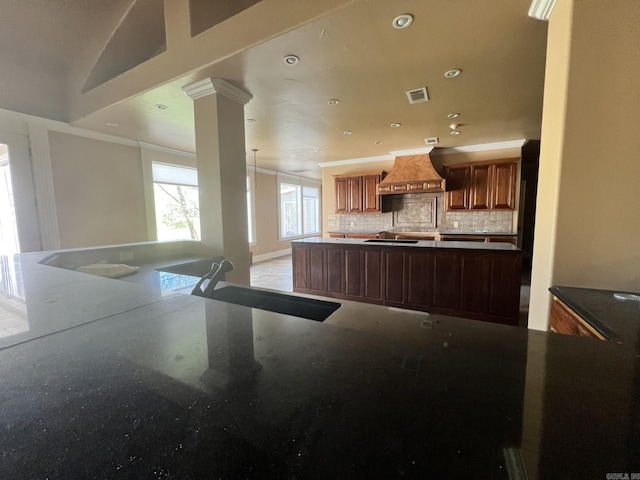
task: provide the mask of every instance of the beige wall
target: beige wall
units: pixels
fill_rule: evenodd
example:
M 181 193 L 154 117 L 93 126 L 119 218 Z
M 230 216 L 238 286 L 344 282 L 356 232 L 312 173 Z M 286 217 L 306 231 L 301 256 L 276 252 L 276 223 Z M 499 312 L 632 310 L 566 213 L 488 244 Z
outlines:
M 256 224 L 255 245 L 251 246 L 251 250 L 255 256 L 280 251 L 290 248 L 290 240 L 280 240 L 278 229 L 278 213 L 277 204 L 278 200 L 277 191 L 277 176 L 275 175 L 256 172 L 255 181 L 255 210 Z
M 147 241 L 147 231 L 141 163 L 139 149 L 122 145 L 51 131 L 49 137 L 55 200 L 57 209 L 61 248 L 73 248 Z
M 549 295 L 546 290 L 554 284 L 606 289 L 640 291 L 640 215 L 640 196 L 638 192 L 640 138 L 636 131 L 640 121 L 640 92 L 637 87 L 637 79 L 640 75 L 640 54 L 630 45 L 640 45 L 640 2 L 633 0 L 600 1 L 596 0 L 560 0 L 550 19 L 537 212 L 529 326 L 545 330 L 548 324 Z

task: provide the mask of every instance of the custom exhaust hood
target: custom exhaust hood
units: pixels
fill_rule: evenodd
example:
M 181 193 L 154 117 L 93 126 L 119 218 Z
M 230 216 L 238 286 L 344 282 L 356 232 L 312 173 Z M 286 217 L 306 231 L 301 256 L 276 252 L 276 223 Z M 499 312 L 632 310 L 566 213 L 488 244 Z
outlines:
M 429 154 L 425 154 L 402 156 L 396 157 L 392 168 L 390 172 L 378 185 L 378 195 L 414 193 L 436 193 L 445 191 L 445 180 L 437 173 L 432 164 Z

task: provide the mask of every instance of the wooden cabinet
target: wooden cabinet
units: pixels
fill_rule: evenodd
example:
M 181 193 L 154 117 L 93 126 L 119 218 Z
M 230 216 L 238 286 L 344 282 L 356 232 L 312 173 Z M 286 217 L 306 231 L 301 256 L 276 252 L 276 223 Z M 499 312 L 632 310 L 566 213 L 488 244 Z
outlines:
M 502 160 L 449 165 L 444 166 L 447 187 L 445 207 L 447 211 L 464 210 L 515 210 L 515 196 L 518 159 Z
M 554 296 L 552 301 L 550 313 L 550 331 L 558 333 L 593 338 L 604 339 L 604 336 L 591 327 L 588 323 L 578 315 L 561 300 Z
M 514 325 L 518 325 L 521 273 L 521 250 L 504 251 L 365 245 L 343 245 L 297 242 L 292 244 L 294 273 L 294 291 L 398 307 Z M 309 263 L 309 267 L 301 268 L 301 264 Z M 323 253 L 314 254 L 315 249 Z
M 470 193 L 470 199 L 469 208 L 472 210 L 487 210 L 493 208 L 491 203 L 493 184 L 492 179 L 493 165 L 489 164 L 484 165 L 471 166 Z
M 343 175 L 334 176 L 335 184 L 336 210 L 334 211 L 338 214 L 369 213 L 381 213 L 381 202 L 377 190 L 378 185 L 386 173 L 381 171 L 357 174 Z
M 455 167 L 451 167 L 446 167 L 445 172 L 447 189 L 446 198 L 446 209 L 450 211 L 455 210 L 467 210 L 469 207 L 470 166 Z
M 511 161 L 512 162 L 495 163 L 493 170 L 493 187 L 492 192 L 493 196 L 491 205 L 493 209 L 501 209 L 512 210 L 516 208 L 515 201 L 516 182 L 517 170 L 517 162 Z

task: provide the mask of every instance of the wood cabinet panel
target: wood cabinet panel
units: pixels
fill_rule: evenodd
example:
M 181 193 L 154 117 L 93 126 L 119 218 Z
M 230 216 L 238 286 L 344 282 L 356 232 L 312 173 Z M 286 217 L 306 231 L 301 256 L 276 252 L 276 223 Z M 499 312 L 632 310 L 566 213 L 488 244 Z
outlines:
M 558 298 L 554 296 L 551 304 L 550 317 L 550 330 L 557 333 L 593 338 L 604 339 L 604 337 L 586 322 Z
M 363 256 L 364 267 L 363 276 L 364 281 L 363 290 L 363 296 L 372 300 L 382 301 L 382 291 L 383 279 L 382 275 L 383 271 L 382 252 L 379 248 L 375 250 L 365 250 Z
M 382 209 L 382 204 L 377 191 L 378 185 L 386 173 L 381 171 L 357 174 L 334 176 L 335 184 L 336 207 L 335 212 L 339 214 L 352 213 L 380 213 Z
M 460 304 L 460 309 L 464 311 L 473 312 L 487 312 L 489 305 L 489 283 L 485 281 L 489 274 L 490 264 L 490 257 L 481 254 L 474 254 L 466 255 L 461 259 Z
M 508 316 L 519 317 L 519 295 L 517 299 L 509 293 L 511 287 L 514 283 L 521 284 L 521 258 L 504 256 L 491 258 L 491 265 L 489 281 L 490 289 L 488 314 L 501 317 Z
M 326 290 L 325 266 L 326 249 L 322 248 L 323 249 L 311 249 L 309 261 L 310 270 L 309 275 L 309 288 L 312 290 L 322 291 Z
M 406 303 L 412 306 L 428 307 L 434 304 L 434 265 L 433 261 L 434 257 L 430 253 L 417 251 L 409 251 L 406 255 Z
M 292 250 L 292 258 L 293 266 L 292 264 L 293 276 L 293 289 L 302 289 L 306 290 L 310 289 L 310 266 L 311 248 L 298 247 L 293 249 Z
M 336 294 L 340 294 L 344 292 L 344 248 L 339 248 L 329 247 L 326 251 L 327 260 L 326 261 L 326 270 L 327 292 Z
M 447 188 L 445 203 L 446 210 L 514 210 L 516 206 L 516 187 L 518 164 L 518 159 L 504 159 L 491 161 L 448 165 L 444 166 Z
M 358 297 L 362 296 L 363 288 L 363 253 L 361 249 L 345 248 L 345 295 Z
M 494 185 L 492 191 L 493 196 L 492 201 L 492 208 L 497 209 L 515 209 L 515 198 L 517 166 L 517 162 L 509 162 L 507 163 L 499 163 L 494 165 Z
M 461 263 L 460 258 L 457 252 L 441 251 L 434 257 L 434 297 L 433 306 L 445 309 L 458 310 L 459 306 L 460 276 Z
M 349 206 L 348 211 L 351 213 L 357 213 L 362 212 L 362 177 L 350 177 L 347 179 L 348 191 L 348 196 Z
M 293 241 L 294 291 L 316 293 L 339 298 L 428 311 L 443 314 L 517 325 L 519 318 L 519 308 L 522 252 L 518 251 L 502 251 L 357 245 L 306 244 L 302 248 Z
M 363 191 L 362 196 L 363 200 L 362 211 L 368 213 L 381 212 L 380 202 L 381 203 L 380 197 L 377 192 L 377 187 L 381 179 L 381 175 L 364 175 L 362 178 L 362 189 Z
M 336 178 L 335 181 L 336 213 L 343 214 L 348 213 L 349 209 L 349 202 L 348 183 L 347 178 Z
M 397 305 L 401 305 L 405 302 L 404 293 L 404 252 L 400 250 L 388 250 L 383 252 L 385 278 L 384 299 L 386 304 Z
M 445 173 L 447 190 L 445 195 L 446 207 L 447 210 L 465 210 L 469 208 L 469 195 L 470 167 L 466 166 L 467 167 L 445 167 Z
M 470 188 L 470 199 L 469 208 L 473 210 L 486 210 L 491 208 L 492 188 L 492 174 L 493 170 L 492 165 L 479 165 L 471 167 Z

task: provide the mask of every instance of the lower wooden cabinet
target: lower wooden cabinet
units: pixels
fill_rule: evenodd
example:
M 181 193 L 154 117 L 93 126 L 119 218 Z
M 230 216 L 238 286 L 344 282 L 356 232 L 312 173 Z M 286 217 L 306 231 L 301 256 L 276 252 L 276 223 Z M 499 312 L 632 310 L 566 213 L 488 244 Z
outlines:
M 550 313 L 550 331 L 557 333 L 593 338 L 604 339 L 604 336 L 598 332 L 563 302 L 554 296 L 552 301 Z
M 292 242 L 294 274 L 293 283 L 294 291 L 437 313 L 514 325 L 518 325 L 521 275 L 521 251 L 472 250 L 443 248 L 423 248 L 298 243 Z

